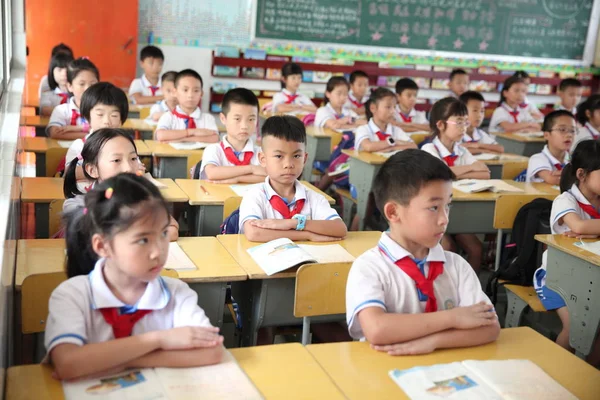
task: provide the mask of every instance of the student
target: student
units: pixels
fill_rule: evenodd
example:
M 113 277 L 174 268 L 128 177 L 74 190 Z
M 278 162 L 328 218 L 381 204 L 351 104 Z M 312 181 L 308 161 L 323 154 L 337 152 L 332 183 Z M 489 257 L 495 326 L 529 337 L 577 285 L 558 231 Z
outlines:
M 236 88 L 230 90 L 224 95 L 222 103 L 222 112 L 220 116 L 221 122 L 226 126 L 227 134 L 219 143 L 211 144 L 204 149 L 200 173 L 200 179 L 206 179 L 221 183 L 256 183 L 264 181 L 266 174 L 258 159 L 260 148 L 253 142 L 252 138 L 256 133 L 258 114 L 258 99 L 252 91 L 244 88 Z
M 568 78 L 561 80 L 558 89 L 558 95 L 560 99 L 560 103 L 556 107 L 557 110 L 565 110 L 569 111 L 575 115 L 577 114 L 577 106 L 581 100 L 582 94 L 582 85 L 580 81 L 576 79 L 572 78 Z
M 186 69 L 176 74 L 175 83 L 176 96 L 178 105 L 170 113 L 166 113 L 161 116 L 158 122 L 155 135 L 157 140 L 164 142 L 174 141 L 185 142 L 194 142 L 215 143 L 219 141 L 218 129 L 214 117 L 207 113 L 202 113 L 198 105 L 201 101 L 203 92 L 203 82 L 201 76 L 195 71 L 191 69 Z
M 51 53 L 51 60 L 50 65 L 52 62 L 52 58 L 57 54 L 61 53 L 69 55 L 71 60 L 74 58 L 73 53 L 71 48 L 63 43 L 59 43 L 59 44 L 53 47 Z M 53 73 L 49 73 L 48 75 L 44 75 L 40 80 L 38 91 L 38 98 L 41 99 L 43 93 L 52 90 L 49 85 L 48 77 L 53 75 Z M 50 68 L 49 67 L 49 71 L 54 69 Z
M 397 101 L 397 105 L 395 109 L 395 118 L 398 126 L 407 132 L 428 131 L 429 125 L 424 112 L 417 111 L 414 107 L 417 101 L 418 89 L 419 89 L 416 83 L 411 78 L 402 78 L 397 81 L 395 86 Z
M 163 53 L 158 47 L 152 46 L 145 46 L 140 53 L 140 65 L 144 73 L 141 77 L 133 80 L 129 89 L 129 96 L 134 104 L 153 104 L 162 100 L 161 84 L 160 75 L 163 67 L 164 59 Z
M 151 108 L 149 116 L 152 122 L 157 122 L 163 114 L 173 111 L 177 105 L 177 101 L 175 85 L 175 79 L 178 73 L 174 71 L 168 71 L 161 76 L 161 91 L 164 98 L 159 102 L 153 105 Z
M 136 146 L 129 131 L 119 129 L 105 128 L 97 130 L 86 142 L 79 156 L 81 163 L 80 167 L 75 163 L 71 163 L 65 173 L 63 191 L 66 200 L 63 205 L 63 212 L 67 213 L 84 206 L 84 195 L 96 185 L 121 173 L 130 173 L 143 174 L 145 168 L 139 160 Z M 177 241 L 179 227 L 178 223 L 171 216 L 168 228 L 168 236 L 171 241 Z M 82 191 L 77 183 L 76 170 L 81 167 L 85 178 L 90 184 Z
M 88 123 L 82 116 L 80 112 L 80 103 L 83 93 L 91 86 L 99 81 L 99 72 L 95 65 L 87 58 L 79 58 L 69 63 L 67 69 L 67 89 L 72 95 L 68 102 L 55 107 L 51 115 L 49 123 L 46 129 L 47 135 L 53 139 L 64 140 L 73 140 L 82 138 L 88 133 L 89 129 Z
M 357 151 L 376 152 L 386 152 L 411 148 L 416 148 L 414 141 L 400 128 L 393 125 L 394 117 L 394 108 L 396 104 L 396 97 L 393 92 L 385 88 L 377 88 L 371 95 L 367 105 L 367 115 L 368 123 L 355 130 L 355 148 Z
M 534 120 L 539 121 L 543 120 L 544 116 L 537 107 L 533 104 L 528 102 L 526 94 L 523 101 L 519 106 L 520 109 L 524 109 L 526 111 L 531 115 Z M 521 70 L 516 72 L 512 75 L 515 77 L 523 80 L 526 85 L 527 89 L 527 93 L 531 84 L 531 80 L 530 75 L 525 71 Z
M 345 224 L 323 196 L 305 187 L 296 179 L 301 175 L 307 156 L 305 149 L 306 137 L 305 127 L 299 119 L 291 116 L 274 116 L 267 119 L 262 128 L 262 151 L 259 155 L 260 163 L 266 170 L 268 176 L 263 184 L 256 187 L 245 194 L 241 202 L 239 215 L 240 233 L 244 233 L 249 241 L 264 242 L 284 237 L 294 240 L 329 241 L 338 240 L 346 236 L 347 230 Z
M 483 122 L 485 115 L 485 101 L 482 95 L 475 91 L 467 91 L 460 96 L 459 100 L 464 103 L 467 108 L 468 112 L 469 125 L 462 140 L 461 145 L 467 149 L 473 154 L 477 154 L 486 152 L 499 153 L 503 153 L 504 149 L 502 145 L 498 144 L 494 137 L 479 128 Z
M 458 98 L 460 95 L 468 90 L 470 81 L 468 73 L 462 69 L 455 69 L 451 71 L 449 78 L 449 84 L 448 84 L 450 91 L 449 96 L 451 97 Z
M 500 103 L 493 114 L 490 123 L 490 132 L 509 132 L 540 131 L 540 126 L 526 109 L 522 109 L 518 106 L 523 103 L 527 92 L 527 86 L 524 80 L 517 77 L 511 76 L 505 80 L 500 98 Z
M 418 150 L 408 149 L 393 156 L 384 163 L 373 181 L 373 191 L 376 204 L 389 223 L 389 231 L 382 233 L 379 244 L 356 259 L 350 270 L 346 287 L 346 318 L 350 335 L 354 338 L 369 341 L 374 349 L 394 355 L 413 355 L 430 353 L 437 349 L 482 345 L 497 339 L 500 329 L 494 307 L 483 291 L 476 275 L 464 259 L 454 253 L 445 251 L 439 243 L 448 225 L 450 204 L 452 199 L 452 181 L 455 177 L 449 168 L 437 158 Z
M 58 379 L 67 380 L 132 368 L 151 367 L 188 367 L 215 364 L 221 361 L 223 337 L 218 334 L 219 329 L 211 325 L 203 310 L 197 305 L 197 294 L 181 280 L 159 276 L 168 257 L 169 245 L 168 237 L 169 215 L 167 205 L 158 188 L 144 178 L 131 174 L 121 174 L 99 184 L 85 196 L 85 207 L 67 215 L 67 274 L 69 279 L 58 286 L 51 295 L 45 336 L 46 360 L 52 364 Z
M 564 167 L 560 183 L 561 194 L 553 201 L 550 218 L 551 234 L 561 234 L 572 237 L 583 238 L 597 238 L 600 233 L 600 215 L 598 211 L 600 207 L 600 142 L 592 140 L 584 140 L 578 144 L 573 154 L 571 162 Z M 569 312 L 563 299 L 555 292 L 546 286 L 546 278 L 547 252 L 544 252 L 542 265 L 534 274 L 533 284 L 540 299 L 546 310 L 556 310 L 562 322 L 562 329 L 555 342 L 567 350 L 573 351 L 569 343 L 570 319 Z M 597 337 L 586 361 L 598 368 L 600 364 L 600 337 Z
M 314 113 L 317 109 L 311 99 L 304 95 L 297 92 L 302 81 L 302 70 L 300 66 L 294 63 L 286 63 L 282 68 L 282 91 L 277 93 L 273 97 L 273 112 L 290 113 L 298 113 L 303 112 L 310 113 Z
M 559 185 L 561 174 L 564 167 L 570 160 L 569 153 L 577 132 L 577 128 L 575 118 L 571 112 L 566 110 L 557 110 L 551 112 L 545 117 L 543 127 L 544 137 L 547 143 L 541 152 L 531 156 L 528 163 L 526 182 L 544 182 L 553 185 Z
M 48 90 L 41 92 L 40 99 L 40 115 L 49 117 L 56 106 L 67 103 L 70 97 L 67 85 L 67 66 L 73 59 L 72 55 L 60 52 L 53 56 L 51 60 L 46 81 L 48 86 Z
M 359 120 L 359 116 L 352 109 L 345 106 L 348 99 L 349 84 L 344 77 L 337 76 L 329 79 L 326 85 L 324 106 L 319 108 L 316 113 L 314 125 L 320 128 L 328 128 L 342 132 L 344 131 L 353 130 L 357 127 L 366 123 L 363 119 Z
M 350 74 L 349 82 L 350 80 L 350 90 L 348 94 L 348 100 L 344 106 L 351 109 L 360 116 L 366 115 L 366 109 L 365 105 L 369 98 L 368 90 L 369 86 L 369 77 L 364 71 L 356 70 Z
M 595 94 L 590 96 L 583 102 L 578 105 L 577 108 L 576 118 L 578 122 L 582 127 L 578 129 L 571 149 L 571 153 L 574 150 L 578 143 L 584 140 L 592 139 L 596 140 L 600 139 L 600 94 Z

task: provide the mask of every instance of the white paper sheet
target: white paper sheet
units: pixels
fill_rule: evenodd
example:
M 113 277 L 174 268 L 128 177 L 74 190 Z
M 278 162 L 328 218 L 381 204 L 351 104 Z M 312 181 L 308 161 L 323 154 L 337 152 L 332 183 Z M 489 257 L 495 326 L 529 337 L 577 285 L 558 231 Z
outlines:
M 259 184 L 240 184 L 230 185 L 230 188 L 235 192 L 237 196 L 243 197 L 245 194 L 247 192 L 253 188 L 257 186 L 262 185 L 262 183 L 257 183 Z
M 478 160 L 482 161 L 495 160 L 499 159 L 501 157 L 497 154 L 489 153 L 481 153 L 473 156 Z
M 383 157 L 388 158 L 389 158 L 395 154 L 401 151 L 399 150 L 394 150 L 396 151 L 384 152 L 375 152 L 373 153 Z
M 170 143 L 170 145 L 174 148 L 178 150 L 194 150 L 203 149 L 209 145 L 211 143 L 195 142 L 178 142 L 174 143 Z
M 164 267 L 165 269 L 180 270 L 196 270 L 197 268 L 188 256 L 181 248 L 177 242 L 170 242 L 169 247 L 169 252 L 167 260 Z
M 462 192 L 467 193 L 476 193 L 485 191 L 500 192 L 509 192 L 520 193 L 524 191 L 501 180 L 495 179 L 486 180 L 470 179 L 463 179 L 458 181 L 453 182 L 453 188 Z

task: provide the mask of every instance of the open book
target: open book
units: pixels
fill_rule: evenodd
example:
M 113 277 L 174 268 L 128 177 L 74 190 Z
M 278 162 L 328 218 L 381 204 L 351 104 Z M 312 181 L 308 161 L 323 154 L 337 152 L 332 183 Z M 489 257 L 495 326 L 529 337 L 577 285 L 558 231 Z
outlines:
M 203 149 L 209 145 L 211 143 L 197 142 L 175 142 L 169 144 L 174 148 L 178 150 L 194 150 Z
M 280 238 L 249 249 L 247 251 L 253 259 L 263 270 L 269 276 L 287 269 L 293 267 L 308 263 L 354 262 L 354 257 L 338 244 L 328 245 L 299 245 L 286 238 Z
M 392 150 L 394 151 L 384 152 L 375 152 L 373 153 L 383 157 L 388 158 L 389 158 L 397 153 L 401 151 L 402 150 Z
M 526 138 L 542 138 L 544 137 L 544 133 L 541 131 L 537 132 L 525 132 L 515 133 L 515 135 Z
M 262 399 L 261 395 L 239 366 L 231 354 L 227 351 L 221 364 L 209 366 L 190 368 L 162 368 L 131 370 L 102 378 L 71 382 L 63 382 L 63 388 L 66 400 L 149 400 L 168 399 L 172 400 L 201 399 L 244 399 L 249 400 Z
M 447 364 L 441 364 L 428 367 L 416 367 L 406 370 L 393 370 L 389 372 L 390 376 L 411 399 L 428 400 L 439 400 L 440 398 L 474 400 L 484 399 L 489 400 L 503 399 L 510 400 L 576 400 L 577 398 L 555 381 L 534 363 L 528 360 L 493 360 L 483 361 L 468 360 Z
M 165 269 L 180 270 L 196 270 L 197 268 L 195 265 L 187 255 L 181 248 L 177 242 L 170 242 L 169 247 L 168 257 L 166 262 L 164 266 Z
M 457 181 L 453 182 L 453 188 L 457 190 L 461 191 L 465 193 L 474 193 L 487 191 L 498 192 L 512 192 L 519 193 L 524 191 L 501 180 L 497 179 L 484 180 L 472 179 L 464 179 Z

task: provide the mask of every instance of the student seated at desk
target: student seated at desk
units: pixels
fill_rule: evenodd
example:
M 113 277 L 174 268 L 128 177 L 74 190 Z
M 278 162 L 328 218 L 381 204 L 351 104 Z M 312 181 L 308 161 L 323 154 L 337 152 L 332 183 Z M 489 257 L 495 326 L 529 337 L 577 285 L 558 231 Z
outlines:
M 535 121 L 539 121 L 543 120 L 544 116 L 538 108 L 533 104 L 529 102 L 526 94 L 523 101 L 520 105 L 519 103 L 519 108 L 527 112 L 532 116 Z M 523 80 L 527 88 L 529 88 L 531 84 L 531 79 L 529 74 L 526 71 L 520 70 L 514 73 L 513 76 Z
M 519 132 L 535 132 L 540 130 L 540 126 L 526 109 L 521 109 L 519 105 L 524 102 L 528 87 L 524 80 L 515 76 L 511 76 L 505 80 L 501 93 L 499 106 L 495 110 L 490 121 L 489 132 L 506 132 L 510 133 Z
M 60 53 L 65 54 L 69 56 L 69 61 L 74 58 L 72 49 L 64 43 L 60 43 L 53 47 L 51 52 L 49 72 L 40 79 L 38 90 L 38 98 L 41 99 L 43 93 L 51 90 L 49 83 L 49 77 L 54 75 L 55 70 L 52 66 L 52 58 L 56 55 Z M 51 109 L 47 114 L 42 112 L 39 114 L 44 115 L 50 115 Z M 65 72 L 65 83 L 66 81 L 66 69 Z M 56 77 L 54 81 L 58 81 Z M 66 65 L 63 67 L 66 68 Z
M 448 86 L 450 90 L 448 96 L 458 99 L 460 95 L 465 92 L 469 89 L 470 79 L 469 75 L 465 70 L 461 69 L 455 69 L 450 72 Z
M 559 85 L 557 93 L 560 99 L 560 103 L 556 107 L 557 110 L 566 110 L 572 113 L 576 116 L 577 112 L 577 105 L 580 103 L 582 95 L 582 84 L 579 80 L 572 78 L 567 78 L 562 80 Z
M 262 128 L 262 151 L 259 155 L 260 164 L 265 168 L 268 175 L 264 183 L 247 192 L 242 199 L 239 212 L 240 230 L 250 241 L 263 242 L 285 237 L 294 240 L 331 241 L 340 239 L 346 236 L 347 230 L 343 221 L 323 196 L 305 187 L 296 179 L 301 175 L 307 156 L 305 150 L 306 136 L 305 127 L 299 119 L 291 116 L 274 116 L 267 119 Z
M 168 257 L 169 245 L 168 235 L 169 215 L 167 205 L 158 188 L 146 179 L 132 174 L 120 174 L 97 185 L 85 197 L 85 207 L 67 215 L 67 274 L 69 279 L 58 286 L 51 295 L 45 337 L 46 356 L 44 360 L 54 366 L 57 378 L 69 380 L 102 373 L 106 374 L 130 368 L 157 367 L 188 367 L 220 363 L 223 352 L 223 338 L 213 326 L 197 303 L 197 294 L 179 279 L 161 277 L 160 273 Z
M 182 142 L 193 142 L 216 143 L 219 141 L 218 129 L 214 117 L 207 113 L 202 113 L 198 105 L 202 101 L 203 82 L 201 76 L 195 71 L 191 69 L 186 69 L 177 73 L 175 80 L 176 97 L 178 104 L 170 113 L 166 113 L 162 115 L 158 122 L 156 133 L 156 139 L 163 142 L 175 141 Z
M 562 171 L 564 167 L 570 160 L 569 152 L 577 132 L 577 128 L 573 114 L 566 110 L 557 110 L 550 113 L 545 117 L 543 126 L 544 136 L 547 142 L 542 152 L 532 155 L 529 160 L 528 164 L 526 182 L 545 182 L 552 185 L 558 185 L 560 181 Z
M 258 99 L 252 91 L 244 88 L 236 88 L 228 91 L 224 96 L 222 103 L 222 112 L 220 116 L 221 122 L 226 126 L 227 134 L 218 144 L 211 144 L 204 149 L 200 172 L 200 179 L 213 181 L 217 183 L 256 183 L 264 181 L 266 174 L 265 168 L 261 166 L 258 158 L 261 147 L 256 146 L 252 138 L 256 133 L 258 114 Z
M 477 154 L 486 152 L 497 153 L 504 153 L 504 147 L 496 142 L 495 138 L 491 135 L 479 128 L 483 122 L 485 115 L 485 101 L 482 95 L 475 91 L 466 91 L 458 99 L 466 105 L 468 112 L 469 125 L 462 140 L 461 145 L 467 149 L 473 154 Z
M 588 97 L 584 102 L 580 103 L 577 107 L 576 119 L 581 126 L 578 130 L 572 145 L 571 152 L 572 152 L 580 141 L 592 139 L 596 140 L 600 139 L 600 94 L 595 94 Z
M 329 79 L 326 85 L 324 105 L 317 110 L 314 123 L 314 127 L 334 129 L 340 132 L 353 130 L 359 126 L 367 122 L 363 119 L 359 119 L 359 116 L 352 109 L 345 107 L 348 97 L 349 84 L 344 77 L 337 76 Z
M 157 122 L 163 114 L 173 111 L 177 105 L 177 101 L 175 85 L 175 79 L 178 72 L 172 71 L 168 71 L 161 76 L 161 89 L 163 96 L 163 100 L 153 105 L 150 110 L 149 119 L 154 122 Z
M 578 145 L 573 153 L 572 161 L 566 165 L 563 171 L 560 184 L 561 194 L 553 201 L 550 218 L 551 234 L 563 234 L 571 237 L 584 238 L 597 238 L 600 234 L 600 172 L 600 142 L 592 140 L 585 140 Z M 546 286 L 546 280 L 547 250 L 543 256 L 542 266 L 534 274 L 534 286 L 539 297 L 546 310 L 556 310 L 562 322 L 562 329 L 556 340 L 557 344 L 571 351 L 569 342 L 570 320 L 569 312 L 562 297 Z M 597 337 L 587 360 L 596 367 L 600 367 L 600 337 Z
M 350 109 L 360 116 L 364 116 L 366 113 L 366 109 L 365 105 L 369 98 L 368 88 L 369 90 L 369 77 L 364 71 L 356 70 L 351 73 L 349 78 L 350 88 L 348 95 L 348 99 L 345 105 L 345 107 Z
M 396 125 L 407 132 L 424 131 L 429 131 L 429 125 L 425 113 L 426 112 L 417 111 L 415 107 L 418 95 L 418 86 L 411 78 L 402 78 L 397 81 L 395 88 L 397 100 L 397 105 L 395 109 L 395 117 Z
M 431 353 L 436 349 L 482 345 L 496 340 L 500 331 L 497 316 L 476 275 L 465 260 L 455 253 L 445 251 L 439 243 L 448 225 L 450 204 L 452 199 L 452 181 L 455 177 L 451 170 L 437 158 L 418 150 L 409 149 L 394 155 L 383 164 L 373 183 L 375 202 L 389 223 L 389 231 L 383 233 L 377 247 L 369 250 L 355 260 L 349 273 L 346 289 L 346 318 L 350 335 L 356 339 L 367 340 L 377 351 L 385 351 L 392 355 L 407 355 Z
M 59 105 L 67 103 L 70 97 L 69 91 L 67 87 L 67 66 L 73 59 L 72 54 L 69 54 L 60 52 L 52 57 L 46 81 L 48 86 L 48 90 L 41 92 L 39 101 L 40 109 L 40 115 L 45 116 L 51 115 L 54 108 Z
M 140 65 L 144 73 L 141 77 L 133 80 L 129 89 L 129 95 L 133 103 L 142 105 L 147 104 L 153 104 L 162 100 L 161 83 L 160 76 L 164 61 L 164 54 L 158 47 L 152 46 L 145 46 L 140 53 Z
M 282 76 L 281 81 L 282 91 L 275 94 L 272 102 L 273 112 L 290 113 L 314 113 L 317 109 L 311 99 L 304 95 L 297 92 L 302 81 L 302 76 L 303 72 L 300 66 L 294 63 L 286 63 L 282 68 L 281 72 Z

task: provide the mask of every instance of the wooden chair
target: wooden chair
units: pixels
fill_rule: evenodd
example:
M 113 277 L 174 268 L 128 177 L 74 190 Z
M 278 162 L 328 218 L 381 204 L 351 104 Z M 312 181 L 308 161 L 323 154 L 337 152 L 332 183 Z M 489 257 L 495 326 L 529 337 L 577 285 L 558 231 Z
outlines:
M 24 334 L 30 334 L 44 332 L 46 325 L 46 321 L 48 314 L 48 304 L 51 293 L 58 285 L 67 279 L 66 272 L 56 272 L 54 273 L 47 273 L 27 276 L 24 280 L 21 289 L 21 332 Z
M 53 147 L 48 149 L 46 153 L 46 176 L 50 177 L 54 177 L 56 173 L 58 167 L 63 158 L 65 157 L 68 149 L 60 147 Z
M 431 135 L 430 133 L 424 134 L 426 133 L 412 134 L 409 131 L 408 133 L 409 135 L 417 145 L 418 145 Z
M 501 179 L 508 180 L 512 180 L 515 178 L 528 167 L 528 161 L 517 161 L 513 162 L 505 163 L 502 168 L 502 172 Z
M 62 215 L 63 205 L 65 200 L 57 200 L 50 201 L 49 208 L 49 236 L 52 237 L 62 228 Z
M 351 263 L 330 263 L 328 264 L 307 264 L 300 267 L 296 274 L 296 278 L 294 312 L 294 317 L 303 317 L 302 342 L 303 346 L 310 343 L 310 318 L 315 316 L 341 314 L 345 313 L 345 296 L 346 284 Z
M 150 115 L 150 113 L 151 107 L 144 107 L 140 109 L 139 116 L 140 114 L 139 119 L 141 119 L 143 120 L 149 117 Z
M 506 328 L 516 327 L 520 326 L 521 320 L 524 312 L 527 307 L 530 307 L 533 312 L 547 312 L 536 293 L 534 287 L 530 287 L 508 284 L 510 285 L 504 285 L 507 295 L 507 313 L 504 326 Z
M 234 196 L 226 199 L 223 206 L 223 220 L 224 220 L 229 216 L 230 216 L 232 212 L 238 209 L 239 209 L 242 199 L 243 198 L 238 196 Z

